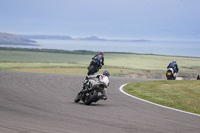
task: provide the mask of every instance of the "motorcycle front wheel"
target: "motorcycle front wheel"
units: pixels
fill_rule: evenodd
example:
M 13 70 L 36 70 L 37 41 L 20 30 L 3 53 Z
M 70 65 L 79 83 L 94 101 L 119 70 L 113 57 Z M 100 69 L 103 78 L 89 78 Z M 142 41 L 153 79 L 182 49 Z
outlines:
M 80 101 L 80 97 L 78 93 L 76 97 L 74 100 L 74 102 L 78 103 Z
M 85 105 L 90 105 L 96 98 L 98 94 L 98 93 L 95 89 L 94 91 L 88 92 L 85 97 L 85 102 L 84 100 Z

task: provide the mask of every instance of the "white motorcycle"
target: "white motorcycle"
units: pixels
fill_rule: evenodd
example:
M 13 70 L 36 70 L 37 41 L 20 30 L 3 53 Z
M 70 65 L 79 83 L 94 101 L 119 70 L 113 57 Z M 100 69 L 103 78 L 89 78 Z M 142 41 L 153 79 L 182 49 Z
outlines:
M 98 78 L 86 79 L 83 83 L 85 89 L 78 93 L 74 101 L 77 103 L 81 100 L 85 105 L 89 105 L 93 102 L 97 102 L 98 100 L 102 99 L 102 94 L 105 88 L 106 90 L 109 85 L 109 76 L 103 75 L 99 75 L 99 77 Z
M 167 72 L 166 73 L 167 80 L 176 80 L 176 78 L 177 74 L 174 72 L 173 68 L 168 68 Z

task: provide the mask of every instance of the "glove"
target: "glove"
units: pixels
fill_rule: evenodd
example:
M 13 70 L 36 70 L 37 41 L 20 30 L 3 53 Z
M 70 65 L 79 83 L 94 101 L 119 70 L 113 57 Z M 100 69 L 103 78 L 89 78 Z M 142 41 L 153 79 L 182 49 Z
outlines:
M 83 84 L 87 84 L 89 80 L 88 81 L 88 76 L 86 76 L 86 78 L 83 82 Z

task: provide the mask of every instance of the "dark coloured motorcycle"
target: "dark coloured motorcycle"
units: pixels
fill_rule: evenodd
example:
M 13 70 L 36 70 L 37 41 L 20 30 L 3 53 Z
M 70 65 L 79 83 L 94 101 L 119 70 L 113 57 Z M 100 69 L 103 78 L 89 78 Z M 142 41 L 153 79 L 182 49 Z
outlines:
M 168 68 L 167 72 L 166 73 L 167 80 L 176 80 L 176 77 L 174 77 L 174 70 L 172 68 Z
M 197 77 L 197 80 L 200 80 L 200 73 Z
M 88 68 L 88 73 L 86 74 L 91 75 L 92 75 L 99 71 L 99 68 L 100 70 L 102 66 L 101 66 L 99 61 L 97 60 L 92 60 L 89 67 Z

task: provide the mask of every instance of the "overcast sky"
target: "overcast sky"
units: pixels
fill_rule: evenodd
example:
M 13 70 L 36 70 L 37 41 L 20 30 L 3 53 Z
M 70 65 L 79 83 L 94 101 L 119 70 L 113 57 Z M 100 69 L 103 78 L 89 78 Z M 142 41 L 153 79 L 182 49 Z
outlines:
M 200 39 L 200 0 L 0 0 L 0 32 L 16 33 L 21 34 L 45 34 L 79 36 L 86 36 L 95 35 L 106 38 L 129 38 L 152 39 L 150 38 L 159 39 Z

